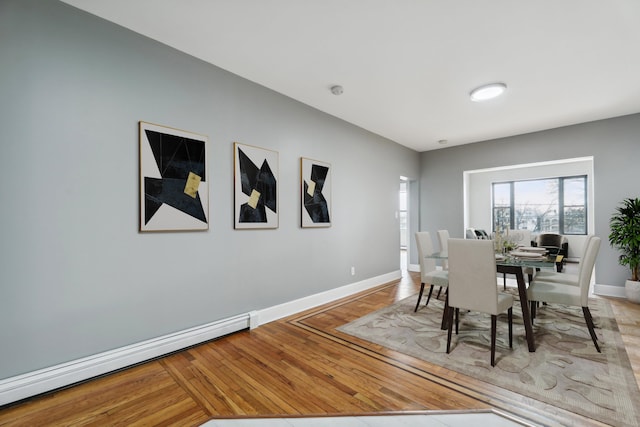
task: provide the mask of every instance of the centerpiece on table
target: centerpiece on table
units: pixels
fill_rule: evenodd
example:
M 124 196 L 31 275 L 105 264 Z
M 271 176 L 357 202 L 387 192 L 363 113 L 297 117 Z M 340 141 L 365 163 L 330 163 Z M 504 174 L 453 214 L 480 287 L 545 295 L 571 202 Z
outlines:
M 494 237 L 495 244 L 495 249 L 497 253 L 507 254 L 513 250 L 515 250 L 518 246 L 517 242 L 512 238 L 510 238 L 508 229 L 504 233 L 497 230 Z

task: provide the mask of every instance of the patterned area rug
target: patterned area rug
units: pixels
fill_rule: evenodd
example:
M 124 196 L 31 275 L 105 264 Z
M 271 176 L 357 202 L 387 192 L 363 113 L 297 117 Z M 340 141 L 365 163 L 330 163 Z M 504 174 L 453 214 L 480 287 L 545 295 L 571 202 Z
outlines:
M 481 313 L 460 311 L 460 334 L 452 336 L 451 353 L 446 355 L 447 332 L 440 329 L 443 301 L 431 299 L 428 307 L 421 306 L 417 313 L 413 311 L 417 296 L 413 296 L 340 327 L 340 331 L 489 383 L 614 426 L 640 426 L 640 393 L 611 308 L 607 301 L 597 299 L 589 300 L 602 353 L 597 352 L 590 337 L 580 308 L 557 305 L 541 306 L 534 323 L 536 351 L 531 354 L 527 348 L 519 301 L 515 290 L 509 289 L 516 299 L 514 309 L 513 350 L 508 347 L 508 331 L 506 314 L 498 317 L 496 353 L 496 367 L 490 366 L 490 317 Z

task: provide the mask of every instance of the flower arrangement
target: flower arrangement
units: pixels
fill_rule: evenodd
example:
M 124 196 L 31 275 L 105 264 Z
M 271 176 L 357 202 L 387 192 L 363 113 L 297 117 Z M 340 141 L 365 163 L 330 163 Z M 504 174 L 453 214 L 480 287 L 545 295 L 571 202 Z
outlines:
M 508 229 L 504 235 L 501 231 L 496 231 L 494 236 L 495 248 L 496 252 L 501 253 L 507 253 L 517 248 L 518 246 L 517 242 L 513 239 L 509 237 Z

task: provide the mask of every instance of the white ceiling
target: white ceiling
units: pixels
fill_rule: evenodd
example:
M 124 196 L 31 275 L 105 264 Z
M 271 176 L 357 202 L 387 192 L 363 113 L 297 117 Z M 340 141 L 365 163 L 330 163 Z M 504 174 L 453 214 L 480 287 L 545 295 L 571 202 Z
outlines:
M 437 140 L 446 140 L 452 146 L 640 112 L 640 0 L 538 0 L 534 1 L 496 0 L 62 0 L 67 3 L 173 47 L 351 123 L 421 152 L 444 147 Z M 482 104 L 471 102 L 468 95 L 475 86 L 498 81 L 509 85 L 505 96 Z M 332 85 L 343 85 L 344 93 L 337 97 L 329 90 Z

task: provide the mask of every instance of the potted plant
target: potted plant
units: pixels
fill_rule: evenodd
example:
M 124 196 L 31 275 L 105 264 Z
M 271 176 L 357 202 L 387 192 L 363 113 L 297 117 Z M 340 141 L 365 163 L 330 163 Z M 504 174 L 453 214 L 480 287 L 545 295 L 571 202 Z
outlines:
M 620 265 L 629 267 L 631 271 L 631 279 L 626 281 L 625 286 L 625 290 L 628 300 L 638 303 L 640 302 L 640 198 L 626 198 L 616 209 L 610 220 L 610 227 L 611 231 L 609 237 L 610 244 L 621 252 L 619 259 Z

